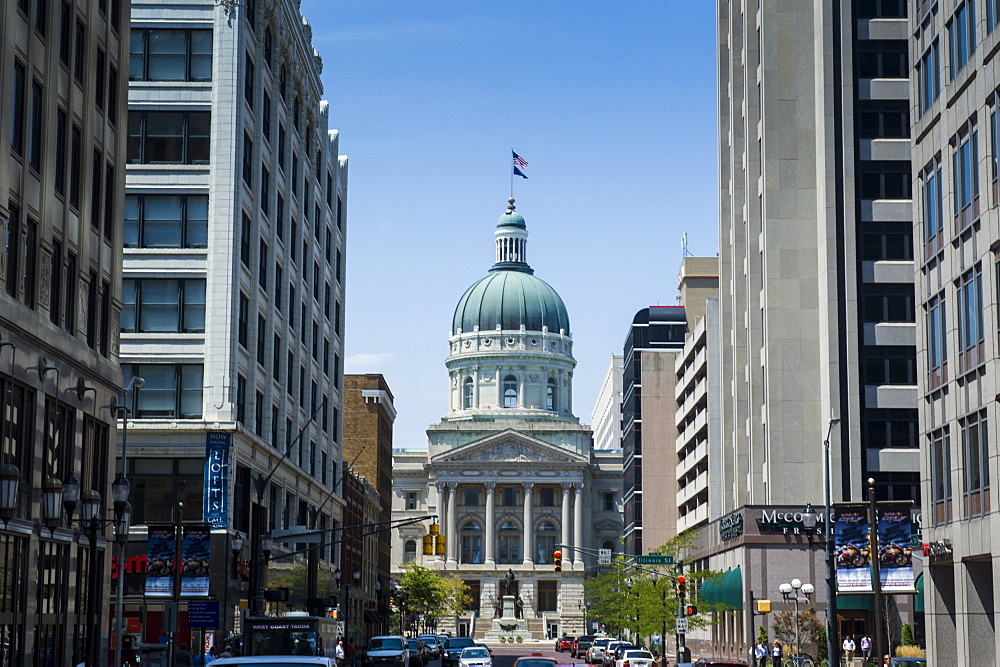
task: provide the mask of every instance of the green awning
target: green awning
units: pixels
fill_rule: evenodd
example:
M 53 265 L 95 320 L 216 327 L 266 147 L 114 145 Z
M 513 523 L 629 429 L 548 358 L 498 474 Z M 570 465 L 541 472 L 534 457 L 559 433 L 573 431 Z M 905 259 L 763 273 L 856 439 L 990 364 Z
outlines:
M 742 610 L 744 608 L 743 593 L 743 585 L 741 567 L 737 566 L 736 568 L 729 570 L 725 573 L 718 592 L 719 601 L 729 606 L 730 608 Z
M 925 612 L 924 599 L 924 574 L 922 573 L 915 579 L 915 587 L 917 591 L 914 597 L 914 612 Z
M 839 594 L 839 583 L 837 589 L 838 593 L 836 603 L 838 611 L 848 611 L 857 610 L 870 611 L 874 610 L 874 594 Z
M 704 581 L 701 586 L 698 593 L 698 600 L 708 603 L 717 603 L 721 601 L 720 598 L 719 593 L 721 586 L 721 582 L 709 581 Z

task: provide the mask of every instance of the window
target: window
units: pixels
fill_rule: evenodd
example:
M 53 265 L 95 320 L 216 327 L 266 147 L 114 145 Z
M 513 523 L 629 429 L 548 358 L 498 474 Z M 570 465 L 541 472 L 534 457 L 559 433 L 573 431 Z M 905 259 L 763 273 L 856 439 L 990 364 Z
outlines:
M 262 129 L 263 137 L 270 145 L 271 119 L 271 97 L 265 90 L 263 97 L 262 120 Z
M 264 396 L 262 392 L 258 391 L 255 394 L 255 408 L 254 431 L 256 435 L 263 437 L 264 421 Z
M 929 434 L 931 463 L 931 484 L 934 526 L 945 523 L 950 519 L 951 513 L 950 508 L 952 496 L 951 471 L 950 436 L 947 429 L 942 429 Z
M 145 383 L 141 392 L 136 392 L 137 409 L 136 416 L 140 418 L 167 417 L 180 418 L 200 418 L 202 414 L 202 401 L 203 369 L 202 365 L 184 364 L 121 364 L 126 386 L 134 375 L 144 378 Z
M 274 301 L 275 310 L 280 313 L 282 306 L 282 291 L 284 283 L 283 280 L 283 267 L 276 262 L 275 265 L 275 282 L 274 291 L 272 296 Z
M 522 540 L 521 531 L 517 524 L 512 521 L 503 521 L 500 526 L 497 536 L 497 562 L 501 564 L 513 564 L 522 562 L 521 552 Z
M 118 182 L 115 173 L 115 169 L 111 162 L 107 162 L 105 166 L 104 193 L 105 202 L 104 207 L 104 219 L 103 232 L 104 236 L 109 242 L 114 243 L 115 231 L 117 220 L 116 216 L 119 215 L 116 205 L 116 199 L 118 192 Z
M 863 100 L 858 102 L 857 134 L 859 138 L 871 139 L 882 138 L 909 138 L 909 132 L 910 120 L 908 102 L 900 100 Z
M 258 272 L 257 279 L 260 286 L 266 290 L 268 281 L 267 282 L 268 275 L 267 271 L 268 267 L 268 246 L 264 237 L 261 237 L 259 241 L 258 268 Z
M 557 528 L 552 522 L 543 522 L 536 528 L 535 543 L 535 548 L 536 564 L 552 564 L 557 538 Z
M 249 52 L 245 52 L 245 59 L 244 86 L 244 98 L 252 111 L 254 103 L 255 66 Z
M 74 54 L 74 77 L 76 81 L 82 84 L 84 80 L 85 65 L 86 57 L 86 42 L 87 40 L 85 24 L 77 18 L 75 31 Z
M 926 112 L 936 100 L 940 92 L 940 77 L 939 44 L 936 39 L 922 56 L 917 67 L 917 72 L 919 87 L 919 101 L 921 114 Z
M 105 87 L 106 79 L 106 53 L 98 47 L 95 66 L 94 101 L 96 108 L 100 110 L 104 110 L 106 91 Z
M 241 221 L 240 250 L 240 259 L 242 264 L 249 270 L 251 261 L 251 219 L 247 213 L 243 211 Z
M 988 457 L 988 432 L 985 413 L 977 413 L 964 420 L 962 431 L 965 505 L 965 516 L 970 517 L 978 516 L 988 513 L 990 508 Z
M 938 250 L 941 242 L 939 237 L 942 233 L 943 227 L 941 176 L 941 170 L 939 161 L 932 165 L 923 173 L 923 198 L 924 237 L 927 244 L 926 249 L 928 255 L 932 254 Z
M 266 166 L 262 165 L 261 169 L 262 179 L 261 177 L 260 198 L 260 206 L 262 214 L 266 217 L 269 217 L 270 207 L 269 203 L 270 201 L 270 173 Z
M 64 1 L 61 8 L 60 21 L 59 52 L 59 58 L 62 64 L 69 66 L 71 62 L 73 18 L 73 10 L 69 3 Z
M 518 401 L 518 390 L 516 377 L 509 375 L 504 378 L 502 388 L 503 393 L 502 398 L 502 408 L 513 408 L 517 407 Z
M 242 174 L 243 181 L 246 185 L 252 187 L 253 155 L 253 142 L 248 131 L 244 131 L 243 151 Z
M 557 590 L 557 582 L 554 580 L 539 580 L 537 583 L 537 592 L 536 601 L 537 611 L 542 612 L 556 612 L 558 599 Z
M 207 248 L 208 206 L 208 197 L 203 195 L 128 195 L 125 199 L 124 247 L 161 248 Z
M 239 297 L 238 320 L 238 342 L 245 350 L 248 346 L 249 312 L 249 299 L 246 295 L 241 293 Z
M 906 41 L 900 40 L 860 40 L 857 45 L 854 52 L 854 56 L 857 74 L 858 78 L 908 78 L 907 57 L 908 53 Z
M 862 322 L 913 322 L 915 317 L 913 299 L 913 284 L 868 283 L 862 286 Z
M 258 314 L 257 322 L 256 343 L 256 360 L 263 367 L 265 363 L 266 353 L 266 321 L 263 315 Z
M 977 266 L 963 276 L 959 291 L 959 340 L 961 347 L 960 360 L 961 372 L 978 365 L 983 361 L 983 346 L 985 338 L 984 326 L 982 284 L 982 275 L 981 264 Z
M 463 384 L 463 409 L 470 409 L 473 407 L 474 391 L 474 385 L 472 377 L 467 377 Z
M 913 261 L 913 226 L 909 223 L 887 222 L 885 223 L 865 223 L 860 231 L 862 259 L 866 261 Z
M 251 30 L 254 30 L 256 22 L 256 0 L 244 0 L 245 14 L 247 20 L 248 26 Z
M 210 81 L 212 77 L 212 30 L 190 29 L 132 29 L 131 33 L 130 50 L 129 79 L 135 81 Z
M 109 66 L 107 101 L 107 119 L 111 125 L 117 125 L 118 115 L 118 91 L 119 85 L 118 76 L 119 78 L 118 69 L 113 65 Z
M 82 131 L 75 122 L 72 127 L 70 150 L 70 177 L 69 200 L 71 206 L 79 210 L 82 184 Z
M 12 87 L 13 96 L 10 102 L 12 118 L 11 123 L 11 147 L 14 152 L 20 155 L 24 154 L 25 126 L 26 74 L 24 65 L 19 61 L 15 60 Z
M 292 156 L 291 190 L 294 195 L 298 196 L 298 191 L 299 161 L 297 153 L 293 151 Z
M 121 331 L 128 333 L 170 332 L 175 333 L 200 333 L 205 331 L 205 307 L 206 303 L 205 280 L 124 279 L 122 285 L 122 296 Z
M 182 164 L 208 164 L 210 153 L 210 135 L 211 113 L 207 112 L 130 111 L 128 117 L 128 142 L 127 157 L 129 163 L 155 164 L 159 163 Z
M 613 511 L 616 509 L 615 504 L 615 495 L 613 492 L 609 493 L 601 493 L 602 501 L 602 511 Z
M 285 201 L 283 196 L 279 192 L 277 195 L 277 205 L 275 217 L 275 221 L 276 233 L 279 240 L 284 240 Z
M 517 487 L 501 487 L 501 506 L 517 506 L 519 496 Z
M 406 510 L 416 510 L 417 508 L 418 492 L 414 492 L 406 492 Z
M 947 360 L 947 338 L 945 302 L 943 294 L 930 300 L 926 306 L 927 314 L 926 318 L 927 354 L 928 369 L 933 372 L 943 367 Z M 931 382 L 932 388 L 940 382 Z
M 951 75 L 953 79 L 969 60 L 976 47 L 974 8 L 972 0 L 968 0 L 958 7 L 947 26 L 950 45 L 951 65 Z
M 872 448 L 916 448 L 918 443 L 917 434 L 917 409 L 867 408 L 863 410 L 862 421 L 863 447 Z
M 906 12 L 905 0 L 858 0 L 857 5 L 857 14 L 858 18 L 906 18 Z
M 970 123 L 952 140 L 952 149 L 955 202 L 955 216 L 959 231 L 979 217 L 978 149 L 977 134 L 975 123 Z
M 557 404 L 557 386 L 555 378 L 549 378 L 547 383 L 546 392 L 546 408 L 553 411 L 558 409 Z
M 28 146 L 28 165 L 37 172 L 41 172 L 42 166 L 43 138 L 45 131 L 44 98 L 42 85 L 37 80 L 33 80 L 32 84 L 30 117 L 31 123 Z
M 92 180 L 91 213 L 91 225 L 96 228 L 100 229 L 100 225 L 102 210 L 102 200 L 103 190 L 102 186 L 103 166 L 103 157 L 100 149 L 96 146 L 93 153 L 91 174 Z
M 483 562 L 482 549 L 482 527 L 477 521 L 470 521 L 464 525 L 461 531 L 461 563 L 472 564 L 480 564 Z
M 247 380 L 241 375 L 237 375 L 237 383 L 235 393 L 236 417 L 237 422 L 246 423 L 246 400 Z
M 278 127 L 278 147 L 277 158 L 279 167 L 284 172 L 285 158 L 286 132 L 284 124 L 279 122 Z
M 913 348 L 908 346 L 865 346 L 862 351 L 863 365 L 862 370 L 864 385 L 916 385 L 916 356 Z
M 541 486 L 538 491 L 538 505 L 544 507 L 551 507 L 555 506 L 555 498 L 554 487 L 548 486 Z
M 265 30 L 263 43 L 264 59 L 269 69 L 273 65 L 273 34 L 271 28 L 269 27 Z
M 464 505 L 469 506 L 479 506 L 479 488 L 476 486 L 466 486 L 464 489 Z
M 865 161 L 860 164 L 858 171 L 858 196 L 862 199 L 909 199 L 911 195 L 911 178 L 909 162 L 897 161 Z
M 403 564 L 415 562 L 417 550 L 417 544 L 415 540 L 406 540 L 404 547 L 404 551 Z
M 7 231 L 5 253 L 7 258 L 6 289 L 8 294 L 30 308 L 35 308 L 35 285 L 39 282 L 36 271 L 38 247 L 37 230 L 37 222 L 30 218 L 22 219 L 20 208 L 10 204 L 10 214 Z

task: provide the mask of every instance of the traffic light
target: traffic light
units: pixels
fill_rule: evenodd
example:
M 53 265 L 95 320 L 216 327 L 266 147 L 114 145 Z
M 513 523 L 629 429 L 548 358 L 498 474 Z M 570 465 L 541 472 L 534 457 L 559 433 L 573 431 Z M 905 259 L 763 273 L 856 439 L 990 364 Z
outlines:
M 439 534 L 435 536 L 436 545 L 435 550 L 435 554 L 439 556 L 445 556 L 446 552 L 446 540 L 445 535 Z
M 761 614 L 770 613 L 772 609 L 772 604 L 771 600 L 767 599 L 759 599 L 755 601 L 756 605 L 756 613 Z
M 686 581 L 684 576 L 678 576 L 677 579 L 678 595 L 682 597 L 686 594 Z
M 429 556 L 434 554 L 434 539 L 432 535 L 428 534 L 423 536 L 422 540 L 423 542 L 423 555 Z
M 553 555 L 554 569 L 556 571 L 561 571 L 562 567 L 562 553 L 560 550 L 556 550 Z
M 697 614 L 697 607 L 694 605 L 686 605 L 685 610 L 685 616 L 692 616 Z

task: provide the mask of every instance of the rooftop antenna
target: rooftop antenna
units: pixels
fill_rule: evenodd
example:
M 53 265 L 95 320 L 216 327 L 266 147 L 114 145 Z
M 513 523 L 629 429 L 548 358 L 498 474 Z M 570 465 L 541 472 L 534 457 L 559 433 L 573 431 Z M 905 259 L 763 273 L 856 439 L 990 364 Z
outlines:
M 686 232 L 682 234 L 681 242 L 682 248 L 682 257 L 693 256 L 693 255 L 689 250 L 688 245 L 687 234 Z

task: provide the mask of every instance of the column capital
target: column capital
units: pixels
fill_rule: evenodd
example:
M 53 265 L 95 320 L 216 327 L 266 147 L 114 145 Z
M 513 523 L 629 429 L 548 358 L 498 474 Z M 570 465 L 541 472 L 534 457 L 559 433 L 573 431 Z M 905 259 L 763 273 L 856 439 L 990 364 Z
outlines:
M 496 481 L 488 481 L 484 482 L 484 484 L 487 489 L 488 490 L 492 491 L 496 486 Z
M 532 488 L 535 483 L 534 479 L 529 481 L 526 481 L 522 482 L 523 486 L 528 489 Z
M 560 484 L 562 489 L 564 493 L 568 493 L 569 491 L 572 487 L 572 483 L 568 482 L 561 482 Z
M 584 490 L 584 486 L 582 482 L 578 482 L 574 484 L 576 493 L 578 495 L 582 494 Z

